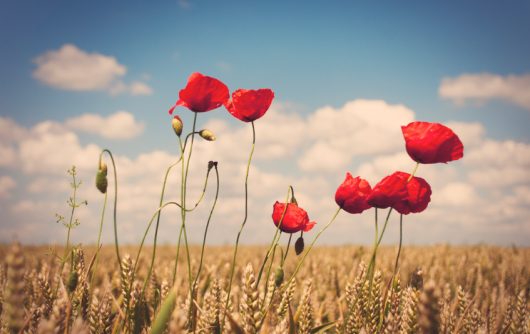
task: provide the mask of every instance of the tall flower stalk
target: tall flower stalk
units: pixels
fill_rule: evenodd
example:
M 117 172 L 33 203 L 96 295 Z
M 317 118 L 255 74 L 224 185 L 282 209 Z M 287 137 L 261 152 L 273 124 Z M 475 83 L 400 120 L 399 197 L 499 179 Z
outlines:
M 252 142 L 251 149 L 247 163 L 245 175 L 245 194 L 244 217 L 240 228 L 237 235 L 235 244 L 234 251 L 232 258 L 230 270 L 228 287 L 226 300 L 225 305 L 225 310 L 227 310 L 229 305 L 231 290 L 235 268 L 238 248 L 239 244 L 240 237 L 245 226 L 248 218 L 248 180 L 251 163 L 255 147 L 256 139 L 254 122 L 251 122 L 252 128 Z M 226 315 L 225 311 L 223 318 L 222 324 L 224 324 L 224 319 Z

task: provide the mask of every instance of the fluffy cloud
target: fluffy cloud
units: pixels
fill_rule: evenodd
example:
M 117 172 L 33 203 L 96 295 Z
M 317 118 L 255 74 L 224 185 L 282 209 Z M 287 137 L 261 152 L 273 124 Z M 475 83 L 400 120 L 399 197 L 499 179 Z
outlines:
M 288 186 L 293 185 L 300 204 L 318 224 L 317 228 L 325 225 L 336 206 L 333 200 L 334 191 L 348 170 L 369 180 L 372 185 L 395 170 L 410 171 L 415 164 L 406 153 L 399 126 L 414 120 L 414 112 L 405 106 L 389 104 L 383 101 L 357 100 L 338 108 L 322 108 L 304 117 L 288 111 L 289 105 L 275 103 L 269 112 L 256 123 L 257 144 L 249 180 L 249 220 L 241 241 L 246 243 L 267 242 L 274 232 L 270 218 L 273 201 L 284 200 Z M 465 155 L 462 160 L 448 164 L 420 165 L 417 175 L 425 178 L 433 188 L 432 202 L 424 213 L 406 216 L 406 242 L 467 242 L 528 243 L 521 235 L 520 230 L 528 224 L 530 183 L 528 176 L 530 149 L 527 144 L 514 141 L 499 141 L 489 138 L 481 123 L 447 122 L 464 142 Z M 8 235 L 24 233 L 25 241 L 52 241 L 62 234 L 61 226 L 53 223 L 53 213 L 64 212 L 64 200 L 69 194 L 67 168 L 73 164 L 78 166 L 79 178 L 85 181 L 78 194 L 79 198 L 88 200 L 90 206 L 78 209 L 82 222 L 73 235 L 76 242 L 94 242 L 103 198 L 92 184 L 100 147 L 80 139 L 77 131 L 93 131 L 93 127 L 83 128 L 78 124 L 98 123 L 113 128 L 110 118 L 84 116 L 74 121 L 40 123 L 29 129 L 0 117 L 0 126 L 7 123 L 15 132 L 2 143 L 14 154 L 17 166 L 3 166 L 22 194 L 3 200 L 1 204 L 13 225 L 2 226 Z M 250 151 L 251 125 L 242 122 L 214 119 L 206 122 L 205 127 L 215 131 L 217 142 L 207 142 L 199 138 L 195 141 L 190 171 L 188 205 L 192 205 L 200 198 L 209 159 L 219 161 L 220 197 L 214 214 L 208 239 L 212 243 L 232 243 L 243 219 L 245 165 Z M 158 206 L 161 187 L 166 167 L 178 160 L 176 155 L 163 150 L 156 150 L 129 157 L 114 151 L 119 177 L 118 227 L 121 242 L 137 243 L 149 219 Z M 341 214 L 335 224 L 323 236 L 322 243 L 369 243 L 372 233 L 372 213 L 360 215 Z M 213 200 L 215 181 L 212 171 L 202 206 L 189 215 L 189 237 L 192 242 L 200 242 L 205 220 Z M 161 242 L 174 242 L 179 226 L 179 212 L 174 206 L 163 211 L 160 234 Z M 179 200 L 181 165 L 176 165 L 169 176 L 165 199 Z M 108 210 L 103 239 L 112 243 L 111 210 Z M 396 224 L 392 223 L 383 242 L 396 241 Z M 113 173 L 109 171 L 109 195 L 113 194 Z M 47 219 L 50 223 L 44 231 L 42 225 Z M 17 179 L 18 172 L 23 173 L 23 178 Z M 455 236 L 454 230 L 460 231 L 461 236 Z
M 380 100 L 356 100 L 346 103 L 343 107 L 336 109 L 329 106 L 318 110 L 307 119 L 307 125 L 305 129 L 305 136 L 313 139 L 313 144 L 298 161 L 299 167 L 305 171 L 340 171 L 350 163 L 354 157 L 371 155 L 391 152 L 402 146 L 401 125 L 406 125 L 414 119 L 414 112 L 402 105 L 392 105 Z
M 483 102 L 494 99 L 500 99 L 530 110 L 530 74 L 504 76 L 487 73 L 479 74 L 464 74 L 454 78 L 444 78 L 439 88 L 439 95 L 443 98 L 448 99 L 458 104 L 462 104 L 468 101 Z
M 8 176 L 0 176 L 0 199 L 5 198 L 11 197 L 11 190 L 16 187 L 16 183 L 14 179 Z
M 143 132 L 144 128 L 143 122 L 138 122 L 131 113 L 124 111 L 119 111 L 105 118 L 96 114 L 85 114 L 74 118 L 68 119 L 64 124 L 71 129 L 99 135 L 105 138 L 112 139 L 130 139 L 139 135 Z
M 128 92 L 133 95 L 151 95 L 152 89 L 143 82 L 134 82 L 131 84 L 124 83 L 121 79 L 127 72 L 127 68 L 123 65 L 119 63 L 115 57 L 105 55 L 97 53 L 90 53 L 80 49 L 76 46 L 72 44 L 65 44 L 60 49 L 49 51 L 35 58 L 34 62 L 37 66 L 33 73 L 34 78 L 49 86 L 60 89 L 76 91 L 107 91 L 113 94 Z

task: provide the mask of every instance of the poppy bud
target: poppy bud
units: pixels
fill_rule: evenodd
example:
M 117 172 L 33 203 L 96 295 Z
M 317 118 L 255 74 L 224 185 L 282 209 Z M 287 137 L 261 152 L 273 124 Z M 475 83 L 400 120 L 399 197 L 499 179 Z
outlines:
M 107 174 L 107 169 L 108 171 L 107 164 L 105 162 L 101 161 L 99 169 L 103 172 L 106 177 Z
M 98 190 L 102 193 L 106 193 L 108 185 L 107 174 L 107 165 L 103 162 L 101 162 L 96 177 L 96 186 Z
M 176 135 L 180 137 L 182 133 L 183 127 L 183 123 L 179 116 L 174 116 L 174 117 L 172 120 L 172 126 Z
M 300 255 L 304 250 L 305 245 L 304 244 L 304 240 L 302 236 L 300 236 L 295 243 L 295 251 L 297 255 Z
M 199 134 L 202 138 L 208 141 L 215 141 L 216 139 L 215 135 L 210 130 L 204 129 L 200 131 Z
M 284 272 L 282 268 L 280 267 L 278 268 L 277 269 L 275 275 L 275 283 L 276 287 L 280 287 L 284 280 Z

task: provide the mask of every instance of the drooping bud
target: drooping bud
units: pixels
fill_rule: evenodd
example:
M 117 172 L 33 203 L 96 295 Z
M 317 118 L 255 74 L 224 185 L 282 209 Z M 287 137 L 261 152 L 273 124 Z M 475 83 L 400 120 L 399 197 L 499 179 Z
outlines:
M 304 242 L 303 236 L 300 236 L 295 243 L 295 251 L 297 255 L 300 255 L 304 250 L 305 245 Z
M 108 169 L 108 168 L 106 163 L 102 161 L 100 162 L 100 166 L 99 168 L 103 173 L 106 177 Z
M 96 186 L 98 190 L 102 193 L 106 193 L 108 185 L 107 174 L 107 166 L 104 162 L 100 162 L 100 165 L 96 175 Z
M 177 136 L 181 136 L 183 128 L 183 123 L 180 117 L 178 116 L 174 116 L 172 120 L 172 126 Z
M 207 129 L 204 129 L 200 131 L 199 134 L 202 138 L 208 141 L 215 141 L 216 139 L 216 135 L 215 137 L 214 133 Z
M 280 287 L 284 280 L 284 272 L 282 268 L 280 267 L 278 268 L 277 269 L 275 275 L 275 283 L 276 287 Z

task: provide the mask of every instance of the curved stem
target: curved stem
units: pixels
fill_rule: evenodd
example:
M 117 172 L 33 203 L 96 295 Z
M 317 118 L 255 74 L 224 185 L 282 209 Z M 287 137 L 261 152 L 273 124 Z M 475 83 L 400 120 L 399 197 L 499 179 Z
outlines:
M 137 266 L 144 243 L 151 226 L 156 216 L 159 215 L 162 209 L 169 205 L 174 205 L 180 208 L 181 207 L 179 203 L 172 201 L 165 203 L 158 208 L 152 216 L 145 231 L 141 241 L 137 255 L 135 261 L 133 273 L 136 273 Z M 143 289 L 144 291 L 148 280 L 150 277 L 152 269 L 153 266 L 150 266 L 150 269 L 146 278 L 144 282 L 144 286 Z
M 115 242 L 115 249 L 119 266 L 121 272 L 123 271 L 122 266 L 121 258 L 119 250 L 118 236 L 117 229 L 117 206 L 118 190 L 118 186 L 116 166 L 114 158 L 110 150 L 104 149 L 100 155 L 100 161 L 104 153 L 107 153 L 111 159 L 113 167 L 114 177 L 114 196 L 113 219 L 114 232 Z
M 187 259 L 188 273 L 189 286 L 190 298 L 194 297 L 193 296 L 192 276 L 191 267 L 191 260 L 188 241 L 186 227 L 186 202 L 187 184 L 187 180 L 192 153 L 197 119 L 197 113 L 194 113 L 193 125 L 192 128 L 190 148 L 187 159 L 186 163 L 186 167 L 184 170 L 184 164 L 182 165 L 182 169 L 181 198 L 181 219 L 182 221 L 181 226 L 184 237 L 185 246 Z M 181 152 L 184 156 L 184 148 L 181 143 Z M 193 306 L 193 303 L 189 304 Z
M 285 251 L 284 256 L 281 262 L 281 266 L 283 267 L 283 265 L 286 259 L 289 252 L 290 247 L 292 238 L 292 234 L 290 234 L 289 237 L 287 245 L 286 252 Z
M 202 269 L 204 253 L 206 240 L 207 235 L 211 219 L 218 199 L 219 191 L 219 175 L 218 170 L 216 165 L 214 165 L 216 176 L 216 191 L 214 200 L 208 218 L 203 237 L 203 239 L 200 258 L 199 265 L 193 286 L 196 284 L 199 278 Z M 209 173 L 210 169 L 208 172 Z M 204 190 L 203 193 L 204 195 Z
M 245 209 L 244 218 L 239 231 L 236 238 L 235 248 L 234 250 L 231 267 L 229 281 L 227 294 L 225 306 L 225 310 L 228 309 L 233 279 L 235 268 L 238 247 L 239 245 L 239 240 L 243 229 L 247 221 L 248 217 L 248 181 L 249 171 L 255 147 L 256 138 L 254 122 L 251 122 L 252 128 L 252 144 L 251 149 L 246 168 L 245 183 Z M 226 315 L 226 311 L 223 316 L 223 321 L 220 323 L 223 325 L 225 321 Z
M 329 222 L 319 231 L 302 257 L 298 263 L 296 268 L 292 275 L 287 284 L 289 284 L 295 277 L 301 267 L 307 256 L 322 233 L 333 223 L 340 212 L 341 208 L 339 207 L 334 214 Z
M 172 283 L 174 286 L 176 279 L 176 275 L 178 267 L 178 260 L 180 253 L 180 246 L 185 225 L 181 224 L 179 231 L 179 238 L 177 244 L 177 251 L 176 253 L 172 276 Z M 206 176 L 205 182 L 201 196 L 195 204 L 194 207 L 190 209 L 184 208 L 185 212 L 190 212 L 194 210 L 200 203 L 203 200 L 207 186 L 209 178 L 209 170 Z M 187 135 L 184 144 L 184 146 L 180 140 L 181 158 L 182 161 L 184 152 L 186 148 L 187 144 L 189 138 L 195 134 L 198 134 L 199 132 L 193 130 L 192 132 Z M 182 189 L 181 191 L 181 198 L 182 196 Z M 194 129 L 195 127 L 195 121 L 194 123 Z M 184 174 L 184 169 L 182 169 L 182 170 Z M 181 206 L 181 211 L 183 208 Z
M 103 208 L 102 209 L 100 223 L 98 234 L 98 237 L 96 247 L 95 262 L 90 281 L 90 287 L 92 290 L 93 284 L 93 283 L 97 270 L 99 259 L 100 244 L 105 213 L 106 209 L 108 194 L 108 192 L 105 192 Z
M 374 241 L 373 250 L 368 269 L 367 270 L 367 276 L 365 277 L 373 277 L 372 272 L 374 268 L 376 257 L 376 252 L 378 244 L 378 208 L 374 208 L 375 210 L 375 234 Z
M 187 208 L 185 208 L 186 212 L 191 212 L 195 210 L 202 201 L 204 198 L 209 179 L 210 169 L 208 169 L 203 187 L 203 189 L 199 198 L 195 203 L 193 207 L 189 209 Z
M 155 257 L 156 257 L 157 239 L 160 221 L 161 215 L 161 210 L 158 210 L 156 223 L 155 228 L 153 244 L 153 248 L 151 260 L 147 275 L 145 281 L 146 283 L 150 279 L 154 265 Z M 167 169 L 165 174 L 159 202 L 159 207 L 161 207 L 163 203 L 165 191 L 169 174 L 172 168 L 182 161 L 182 155 L 176 162 L 170 165 Z M 145 291 L 145 283 L 143 289 Z M 150 223 L 148 228 L 149 230 Z
M 268 284 L 272 267 L 274 260 L 276 249 L 279 246 L 278 243 L 276 243 L 273 248 L 272 255 L 267 271 L 265 284 L 264 295 L 265 296 L 267 295 L 268 289 Z M 257 288 L 257 285 L 256 286 Z
M 402 246 L 403 228 L 403 214 L 400 214 L 400 220 L 399 239 L 399 244 L 398 251 L 396 259 L 394 268 L 393 277 L 396 275 L 398 267 Z
M 387 226 L 389 219 L 390 216 L 394 208 L 390 208 L 386 217 L 384 225 L 378 240 L 374 247 L 374 251 L 370 262 L 368 273 L 370 277 L 370 289 L 372 283 L 373 275 L 375 271 L 375 266 L 376 254 L 378 247 L 379 246 L 381 242 Z M 420 164 L 421 163 L 417 162 L 412 172 L 409 176 L 406 182 L 407 183 L 413 178 L 417 171 Z M 376 236 L 377 234 L 377 215 L 376 217 Z M 400 241 L 400 250 L 401 248 L 401 239 Z M 401 218 L 400 221 L 401 223 Z M 401 229 L 400 232 L 401 234 Z

